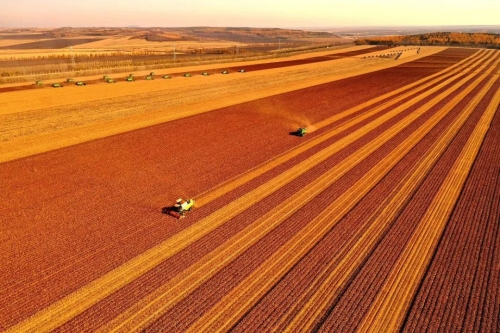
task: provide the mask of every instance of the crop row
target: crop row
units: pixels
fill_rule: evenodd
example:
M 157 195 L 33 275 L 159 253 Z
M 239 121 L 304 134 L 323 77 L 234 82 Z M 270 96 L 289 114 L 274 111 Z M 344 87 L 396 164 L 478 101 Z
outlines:
M 407 241 L 413 231 L 418 225 L 424 213 L 437 192 L 444 176 L 448 173 L 453 161 L 458 155 L 483 110 L 475 109 L 475 118 L 470 118 L 428 176 L 385 238 L 381 242 L 371 257 L 362 268 L 342 297 L 333 309 L 322 327 L 325 331 L 333 330 L 350 331 L 359 325 L 365 316 L 368 309 L 379 293 L 380 289 L 384 286 L 386 277 L 395 261 L 404 247 L 408 246 Z M 402 315 L 394 307 L 395 316 Z
M 108 187 L 109 185 L 105 184 L 105 186 L 98 186 L 89 188 L 86 190 L 93 195 L 97 195 L 98 202 L 92 204 L 95 206 L 86 207 L 87 209 L 79 208 L 87 205 L 97 199 L 95 196 L 89 197 L 93 201 L 83 200 L 77 207 L 63 203 L 67 200 L 59 200 L 36 213 L 36 220 L 42 221 L 47 219 L 55 213 L 60 214 L 61 221 L 70 221 L 78 223 L 77 220 L 79 218 L 85 220 L 89 218 L 82 215 L 76 215 L 68 210 L 67 207 L 71 207 L 72 211 L 76 208 L 76 212 L 83 213 L 88 211 L 88 208 L 93 211 L 92 216 L 98 220 L 106 221 L 109 218 L 108 213 L 111 209 L 113 211 L 113 217 L 122 227 L 116 229 L 117 224 L 110 225 L 109 231 L 103 232 L 103 234 L 110 234 L 112 230 L 117 235 L 112 239 L 119 248 L 127 248 L 126 239 L 121 237 L 130 237 L 130 230 L 133 230 L 135 224 L 134 222 L 139 218 L 143 220 L 144 211 L 140 210 L 135 212 L 125 211 L 120 211 L 120 209 L 114 207 L 116 200 L 112 198 L 115 191 L 112 187 Z M 124 258 L 130 255 L 131 252 L 140 252 L 149 247 L 148 239 L 157 232 L 165 231 L 165 227 L 157 222 L 156 217 L 157 211 L 153 209 L 147 213 L 148 217 L 147 221 L 151 221 L 151 224 L 143 223 L 143 230 L 150 230 L 152 234 L 150 235 L 144 235 L 142 245 L 137 244 L 129 245 L 128 254 L 119 252 L 115 250 L 113 254 L 108 257 L 104 257 L 98 253 L 91 253 L 94 251 L 90 251 L 92 256 L 85 258 L 88 259 L 88 264 L 83 264 L 81 268 L 75 272 L 82 275 L 80 284 L 94 276 L 98 276 L 99 272 L 106 271 L 111 267 Z M 68 285 L 71 285 L 70 281 L 64 282 L 66 286 L 64 288 L 56 284 L 65 279 L 61 279 L 61 275 L 72 270 L 71 264 L 66 268 L 60 266 L 56 262 L 60 260 L 56 257 L 52 257 L 52 251 L 57 251 L 56 243 L 49 247 L 40 246 L 40 249 L 34 249 L 40 251 L 40 255 L 36 256 L 40 258 L 45 257 L 49 262 L 51 261 L 61 268 L 58 278 L 54 278 L 48 279 L 44 282 L 49 291 L 54 289 L 50 289 L 53 288 L 63 290 L 69 290 Z M 73 179 L 70 187 L 64 188 L 68 185 L 59 187 L 56 179 L 50 182 L 48 188 L 51 188 L 57 192 L 62 193 L 74 191 L 81 183 L 88 183 L 88 177 L 92 175 L 87 173 L 82 173 L 83 178 L 80 180 Z M 106 250 L 113 246 L 111 242 L 103 237 L 89 242 L 98 246 L 96 247 L 97 251 L 105 249 Z M 123 191 L 126 187 L 126 179 L 123 182 L 123 190 L 119 192 L 121 196 L 121 205 L 126 206 L 133 202 Z M 28 295 L 30 294 L 29 289 L 36 290 L 42 289 L 40 284 L 30 286 L 23 283 L 18 285 L 26 288 L 26 298 L 20 297 L 21 300 L 28 300 Z M 58 235 L 59 223 L 51 226 L 54 230 L 50 233 L 51 237 Z M 17 309 L 27 307 L 29 310 L 31 301 L 15 305 Z M 139 183 L 143 184 L 149 181 L 148 179 L 139 177 L 135 179 Z M 46 272 L 52 274 L 56 268 L 48 264 Z M 90 232 L 90 234 L 95 235 L 95 231 L 84 228 L 80 230 L 84 233 Z M 98 172 L 100 172 L 106 168 L 106 163 L 100 163 Z M 176 228 L 166 232 L 172 234 L 179 231 L 182 227 Z M 46 304 L 50 302 L 50 298 L 46 298 L 45 301 L 38 300 L 39 304 Z M 60 235 L 65 240 L 69 240 L 67 234 L 63 233 Z M 97 270 L 90 269 L 93 264 L 101 268 L 95 269 Z M 86 167 L 92 166 L 88 162 L 81 164 Z M 90 148 L 96 145 L 87 145 L 88 153 L 90 153 Z M 156 237 L 156 241 L 160 241 L 163 237 L 159 235 Z M 109 174 L 117 171 L 114 169 L 105 172 Z M 42 297 L 51 297 L 48 291 L 47 295 L 42 295 Z M 81 239 L 83 241 L 88 241 L 89 237 Z M 177 165 L 182 165 L 181 161 L 177 162 Z M 102 242 L 102 245 L 97 245 L 97 242 Z M 7 281 L 13 281 L 16 279 L 7 279 Z M 113 258 L 112 262 L 108 262 L 110 258 Z M 66 230 L 63 226 L 60 230 Z M 19 287 L 13 288 L 19 291 Z M 123 240 L 125 244 L 119 243 Z M 15 274 L 19 274 L 19 272 L 12 272 Z M 85 193 L 80 193 L 80 195 L 85 195 Z M 193 214 L 193 219 L 197 216 Z M 146 193 L 146 190 L 140 191 Z M 100 260 L 101 264 L 97 264 Z M 81 254 L 81 252 L 74 256 Z M 136 139 L 140 141 L 140 138 Z M 253 140 L 257 142 L 259 140 Z M 109 178 L 109 175 L 105 176 Z M 109 195 L 109 198 L 105 197 Z M 62 196 L 61 199 L 65 199 Z M 192 223 L 191 221 L 186 223 Z M 41 243 L 36 245 L 42 245 Z M 87 250 L 85 246 L 84 250 Z M 69 275 L 67 279 L 70 279 Z M 25 263 L 26 265 L 30 263 Z M 99 214 L 95 213 L 99 212 Z M 72 267 L 78 266 L 76 265 Z
M 373 211 L 374 207 L 379 207 L 372 202 L 363 199 L 363 201 L 356 208 L 356 209 L 347 216 L 347 219 L 352 218 L 350 220 L 349 227 L 355 228 L 354 225 L 360 224 L 362 220 L 366 225 L 372 218 L 368 218 Z M 272 311 L 273 307 L 270 305 L 278 306 L 284 309 L 288 309 L 287 312 L 289 311 L 292 312 L 288 314 L 288 317 L 293 316 L 293 311 L 297 311 L 296 309 L 300 308 L 303 304 L 296 300 L 302 298 L 303 302 L 312 302 L 309 298 L 308 294 L 302 294 L 301 297 L 296 295 L 292 298 L 295 300 L 293 305 L 288 304 L 286 305 L 276 305 L 276 301 L 270 300 L 269 299 L 269 303 L 260 304 L 257 306 L 261 309 L 265 309 L 269 316 Z M 328 263 L 330 267 L 327 266 L 327 270 L 341 270 L 343 263 L 350 264 L 354 265 L 353 268 L 357 267 L 359 260 L 347 259 L 349 258 L 345 252 L 348 250 L 352 250 L 353 254 L 357 256 L 354 245 L 351 244 L 344 248 L 342 254 L 339 254 L 336 261 Z M 338 295 L 339 291 L 338 289 L 336 292 L 328 291 L 323 291 L 321 292 L 315 291 L 314 297 L 321 295 L 319 301 L 328 301 L 329 297 L 333 298 L 335 294 Z M 336 286 L 343 285 L 339 281 L 331 282 L 322 282 L 320 277 L 314 284 L 312 281 L 305 282 L 305 285 L 309 287 L 314 285 L 318 283 L 327 287 L 330 286 Z M 372 196 L 371 200 L 380 201 L 391 191 L 386 188 L 383 192 L 385 196 L 376 197 Z M 318 307 L 318 305 L 312 305 L 315 303 L 311 303 L 311 308 L 307 311 L 305 313 L 311 312 L 313 313 L 316 311 L 321 311 L 321 307 Z M 403 169 L 400 174 L 399 173 L 395 179 L 393 179 L 394 183 L 389 185 L 392 187 L 396 186 L 398 182 L 400 177 L 406 170 Z M 368 244 L 364 243 L 360 244 L 362 251 L 370 251 Z M 363 209 L 363 212 L 360 216 L 359 213 L 354 217 L 350 217 L 351 213 L 356 214 L 356 211 L 362 209 Z M 312 259 L 304 260 L 304 265 L 307 265 L 308 262 L 315 262 L 316 258 Z M 350 232 L 354 232 L 354 230 L 341 231 L 344 237 L 348 237 L 345 235 Z M 333 241 L 323 240 L 328 243 L 323 246 L 335 246 L 331 245 Z M 279 320 L 285 325 L 288 321 L 282 318 Z M 372 231 L 366 233 L 371 236 L 375 234 L 373 229 Z M 301 268 L 301 271 L 309 271 L 310 268 Z M 397 171 L 391 171 L 387 177 L 392 177 L 390 175 Z M 356 241 L 361 236 L 360 235 L 353 237 Z M 251 323 L 253 319 L 249 319 L 244 321 Z M 279 330 L 283 329 L 284 327 L 273 327 Z M 421 174 L 422 170 L 420 170 L 418 175 L 425 175 L 425 173 Z M 376 191 L 380 185 L 377 185 L 374 190 Z M 301 279 L 303 277 L 295 276 L 295 278 Z M 241 330 L 248 330 L 248 327 L 244 328 Z M 419 142 L 418 144 L 421 148 L 422 144 Z M 399 199 L 404 201 L 405 197 Z M 434 134 L 438 130 L 433 130 Z M 412 154 L 416 154 L 415 153 L 412 149 Z M 261 317 L 267 317 L 265 314 Z M 409 158 L 405 155 L 405 159 Z M 362 228 L 362 233 L 365 230 Z M 255 319 L 255 316 L 250 317 Z M 402 133 L 402 134 L 404 138 L 404 133 Z M 334 235 L 330 236 L 334 238 Z M 350 240 L 350 237 L 346 239 Z M 295 293 L 299 291 L 293 291 Z M 330 295 L 327 298 L 326 295 Z M 266 309 L 267 306 L 270 309 Z M 277 319 L 271 317 L 271 319 Z M 381 230 L 377 232 L 382 232 Z M 340 271 L 340 273 L 345 274 Z M 379 205 L 381 204 L 379 201 Z M 388 223 L 388 221 L 384 223 Z M 300 311 L 304 312 L 304 310 Z M 422 154 L 422 152 L 419 153 Z M 373 228 L 369 227 L 371 229 Z M 310 255 L 313 256 L 313 254 Z M 317 271 L 313 270 L 315 272 Z M 299 304 L 296 303 L 299 302 Z
M 494 143 L 498 136 L 498 109 L 497 114 L 462 194 L 458 202 L 434 259 L 430 266 L 407 319 L 406 330 L 417 331 L 439 326 L 439 330 L 495 331 L 495 316 L 491 310 L 492 305 L 486 305 L 488 301 L 494 298 L 495 288 L 492 268 L 494 264 L 495 235 L 498 231 L 498 208 L 494 207 L 498 199 L 497 186 L 491 186 L 498 183 L 498 170 L 494 167 L 499 165 L 498 155 L 494 151 Z M 499 82 L 496 87 L 492 92 L 498 90 Z

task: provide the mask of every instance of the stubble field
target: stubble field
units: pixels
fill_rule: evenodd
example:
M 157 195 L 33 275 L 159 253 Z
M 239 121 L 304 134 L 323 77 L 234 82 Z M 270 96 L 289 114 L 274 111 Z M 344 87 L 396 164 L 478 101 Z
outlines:
M 111 86 L 100 84 L 79 88 L 15 91 L 1 93 L 0 183 L 2 187 L 0 214 L 3 230 L 0 241 L 0 329 L 10 332 L 80 331 L 255 332 L 280 331 L 302 332 L 499 331 L 499 263 L 498 240 L 500 161 L 497 150 L 500 116 L 499 52 L 494 50 L 425 48 L 396 62 L 393 58 L 364 58 L 341 54 L 320 62 L 257 64 L 247 72 L 149 82 L 121 83 Z M 180 221 L 160 213 L 179 196 L 196 198 L 195 210 Z M 288 134 L 301 125 L 311 130 L 303 139 Z

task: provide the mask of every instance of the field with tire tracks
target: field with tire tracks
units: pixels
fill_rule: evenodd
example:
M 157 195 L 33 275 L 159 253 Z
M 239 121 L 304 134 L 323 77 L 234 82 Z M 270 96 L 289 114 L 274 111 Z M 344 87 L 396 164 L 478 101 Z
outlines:
M 204 108 L 196 108 L 196 96 L 180 116 L 161 120 L 160 109 L 147 111 L 160 101 L 154 92 L 128 96 L 131 115 L 155 120 L 146 126 L 137 126 L 138 118 L 106 113 L 115 123 L 122 122 L 121 130 L 89 140 L 71 141 L 83 124 L 69 124 L 57 118 L 91 105 L 104 112 L 121 98 L 114 92 L 104 91 L 107 97 L 71 102 L 50 100 L 57 113 L 24 103 L 21 98 L 30 91 L 9 92 L 20 111 L 2 113 L 12 121 L 4 127 L 5 141 L 1 147 L 26 149 L 24 153 L 5 153 L 0 168 L 2 233 L 0 237 L 0 330 L 8 332 L 132 332 L 136 331 L 157 332 L 362 332 L 469 331 L 494 332 L 500 330 L 499 283 L 500 158 L 498 152 L 500 125 L 500 51 L 480 49 L 441 48 L 392 67 L 379 67 L 338 78 L 326 68 L 343 62 L 335 56 L 317 63 L 254 67 L 261 73 L 248 77 L 257 90 L 265 75 L 323 72 L 321 81 L 311 78 L 300 87 L 291 77 L 283 91 L 268 89 L 268 94 L 240 97 L 239 103 L 218 104 L 224 93 L 236 88 L 218 88 L 215 99 Z M 196 198 L 195 210 L 179 221 L 161 213 L 161 208 L 172 203 L 178 196 Z M 16 132 L 16 117 L 38 114 L 44 125 L 31 133 Z M 24 138 L 44 140 L 51 137 L 71 144 L 30 151 Z M 311 129 L 303 139 L 289 134 L 300 125 Z M 67 127 L 63 136 L 49 126 L 50 120 Z M 151 96 L 142 110 L 137 97 Z M 124 113 L 126 103 L 116 108 Z M 105 126 L 102 118 L 94 123 Z

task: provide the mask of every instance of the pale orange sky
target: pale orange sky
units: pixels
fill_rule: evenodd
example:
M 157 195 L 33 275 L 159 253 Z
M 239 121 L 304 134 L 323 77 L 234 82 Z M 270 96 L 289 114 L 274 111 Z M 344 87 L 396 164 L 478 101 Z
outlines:
M 217 1 L 195 0 L 174 1 L 148 0 L 122 0 L 116 1 L 92 0 L 0 0 L 0 27 L 118 26 L 137 25 L 146 27 L 151 26 L 234 26 L 265 27 L 315 27 L 389 25 L 500 25 L 500 0 L 476 0 L 472 1 L 458 0 L 381 0 L 377 1 L 359 0 L 310 0 L 306 1 L 288 0 L 284 1 L 262 0 L 221 0 Z

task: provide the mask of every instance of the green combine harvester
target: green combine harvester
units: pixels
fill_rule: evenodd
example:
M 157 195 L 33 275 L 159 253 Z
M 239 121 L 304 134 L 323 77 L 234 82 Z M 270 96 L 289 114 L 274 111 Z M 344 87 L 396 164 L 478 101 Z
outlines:
M 82 81 L 78 81 L 74 84 L 77 86 L 85 86 L 86 84 Z
M 108 83 L 115 83 L 117 82 L 113 79 L 109 78 L 105 81 Z
M 229 74 L 227 70 L 225 70 L 220 73 L 224 74 Z
M 37 80 L 35 83 L 35 85 L 39 86 L 43 85 L 43 81 Z
M 168 75 L 163 75 L 162 78 L 165 79 L 170 79 L 170 76 Z
M 74 82 L 74 79 L 72 78 L 67 78 L 66 83 L 70 83 Z
M 186 77 L 191 77 L 191 74 L 189 73 L 187 73 L 182 76 Z
M 129 82 L 133 82 L 134 81 L 133 77 L 130 77 L 130 76 L 126 78 L 126 81 Z
M 210 74 L 207 72 L 203 72 L 202 74 L 203 76 L 207 76 Z
M 153 80 L 153 77 L 149 75 L 150 76 L 146 76 L 146 80 Z
M 303 137 L 306 135 L 307 131 L 307 129 L 305 128 L 297 128 L 299 129 L 295 132 L 294 133 L 296 136 Z
M 54 83 L 52 86 L 52 87 L 56 88 L 60 88 L 63 86 L 59 83 Z

